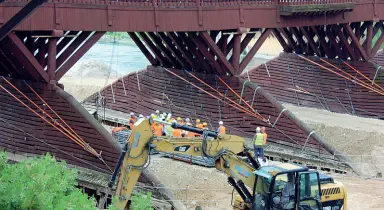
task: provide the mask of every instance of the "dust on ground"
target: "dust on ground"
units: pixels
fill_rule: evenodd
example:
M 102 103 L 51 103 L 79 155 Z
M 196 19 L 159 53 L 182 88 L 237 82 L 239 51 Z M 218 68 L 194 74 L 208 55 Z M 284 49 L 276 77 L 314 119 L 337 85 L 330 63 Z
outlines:
M 313 108 L 299 107 L 289 104 L 284 104 L 287 108 L 303 121 L 309 125 L 319 134 L 330 143 L 338 150 L 347 154 L 357 166 L 361 166 L 363 172 L 363 176 L 374 177 L 381 177 L 384 172 L 384 121 L 382 120 L 359 117 L 346 114 L 335 113 L 323 110 Z
M 183 201 L 189 210 L 193 210 L 196 206 L 200 205 L 203 210 L 228 210 L 232 209 L 231 202 L 232 188 L 227 182 L 227 176 L 214 168 L 207 168 L 173 160 L 157 156 L 153 156 L 149 168 L 162 182 L 166 186 L 174 193 L 176 198 Z M 382 191 L 384 187 L 384 181 L 380 180 L 366 179 L 358 177 L 353 177 L 345 175 L 331 174 L 335 180 L 343 183 L 347 191 L 348 210 L 357 210 L 384 209 L 384 195 Z

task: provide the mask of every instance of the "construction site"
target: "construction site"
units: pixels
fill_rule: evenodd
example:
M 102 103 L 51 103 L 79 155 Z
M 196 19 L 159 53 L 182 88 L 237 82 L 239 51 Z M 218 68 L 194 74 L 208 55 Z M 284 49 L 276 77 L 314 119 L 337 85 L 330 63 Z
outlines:
M 132 195 L 144 195 L 150 191 L 152 208 L 168 210 L 201 209 L 244 209 L 347 210 L 384 209 L 384 120 L 384 50 L 384 1 L 324 0 L 317 1 L 307 0 L 287 1 L 283 0 L 173 1 L 48 0 L 5 0 L 0 3 L 0 147 L 12 164 L 49 154 L 72 169 L 77 169 L 76 187 L 96 202 L 95 209 L 106 209 L 114 205 L 122 209 L 136 209 Z

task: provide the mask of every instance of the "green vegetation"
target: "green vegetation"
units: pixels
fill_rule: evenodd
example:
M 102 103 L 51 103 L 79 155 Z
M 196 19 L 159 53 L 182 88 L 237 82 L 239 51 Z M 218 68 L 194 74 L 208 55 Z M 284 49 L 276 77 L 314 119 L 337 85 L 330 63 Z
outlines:
M 372 41 L 372 46 L 374 46 L 378 40 L 382 32 L 380 32 L 382 31 L 378 32 L 375 36 Z M 383 43 L 380 48 L 381 49 L 383 49 L 384 47 L 384 43 Z
M 108 32 L 99 40 L 102 42 L 107 42 L 112 43 L 114 42 L 119 43 L 134 44 L 134 43 L 131 39 L 127 32 Z
M 66 167 L 66 162 L 57 162 L 55 158 L 48 154 L 39 158 L 27 159 L 15 164 L 9 164 L 6 152 L 0 152 L 0 209 L 3 210 L 89 210 L 96 210 L 96 200 L 92 197 L 89 198 L 87 194 L 82 193 L 80 189 L 76 188 L 77 182 L 77 170 Z M 134 195 L 132 198 L 132 209 L 143 210 L 147 210 L 152 209 L 152 198 L 150 193 L 146 195 Z M 118 210 L 115 206 L 117 199 L 115 196 L 109 210 Z
M 0 157 L 0 209 L 5 210 L 38 210 L 42 209 L 47 210 L 72 209 L 95 210 L 95 206 L 96 202 L 94 198 L 90 198 L 79 189 L 75 187 L 77 184 L 76 180 L 77 174 L 76 170 L 71 170 L 66 167 L 64 162 L 58 163 L 53 157 L 48 154 L 38 159 L 36 158 L 23 161 L 16 164 L 7 164 L 7 155 L 1 152 Z
M 132 210 L 152 210 L 152 194 L 153 193 L 149 192 L 145 195 L 144 195 L 140 193 L 132 196 L 131 201 L 132 199 L 132 203 L 131 206 L 130 206 Z

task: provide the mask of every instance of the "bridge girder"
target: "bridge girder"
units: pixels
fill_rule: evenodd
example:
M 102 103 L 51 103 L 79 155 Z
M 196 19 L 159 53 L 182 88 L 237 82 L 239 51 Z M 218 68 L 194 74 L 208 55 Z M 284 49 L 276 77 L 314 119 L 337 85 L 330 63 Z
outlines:
M 274 29 L 273 32 L 283 47 L 285 52 L 294 52 L 298 54 L 313 55 L 330 58 L 338 58 L 347 60 L 356 60 L 369 61 L 375 56 L 381 46 L 384 42 L 384 26 L 383 21 L 375 22 L 368 21 L 364 22 L 358 22 L 342 24 L 327 25 L 304 27 L 294 27 Z M 374 44 L 373 42 L 376 36 L 376 41 Z

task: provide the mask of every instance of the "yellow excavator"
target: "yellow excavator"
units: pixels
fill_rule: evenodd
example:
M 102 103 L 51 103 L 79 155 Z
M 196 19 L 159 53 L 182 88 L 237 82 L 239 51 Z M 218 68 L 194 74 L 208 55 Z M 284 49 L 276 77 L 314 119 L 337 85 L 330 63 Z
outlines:
M 229 184 L 234 187 L 238 195 L 235 199 L 233 208 L 237 210 L 243 209 L 262 210 L 288 209 L 301 210 L 333 210 L 346 209 L 346 190 L 342 184 L 334 181 L 332 177 L 325 175 L 301 165 L 285 163 L 260 167 L 259 162 L 252 157 L 245 145 L 245 139 L 236 135 L 219 134 L 214 131 L 204 130 L 174 123 L 170 125 L 174 128 L 203 135 L 200 140 L 186 138 L 175 140 L 154 137 L 151 124 L 156 120 L 149 118 L 140 120 L 136 123 L 123 149 L 114 172 L 108 185 L 111 189 L 116 183 L 115 195 L 118 199 L 117 207 L 121 209 L 127 208 L 128 201 L 143 169 L 147 167 L 150 162 L 151 150 L 161 152 L 208 157 L 215 160 L 215 167 L 227 175 Z M 248 161 L 241 157 L 239 153 L 246 154 Z M 167 124 L 166 122 L 159 121 L 160 123 Z

